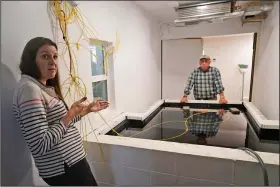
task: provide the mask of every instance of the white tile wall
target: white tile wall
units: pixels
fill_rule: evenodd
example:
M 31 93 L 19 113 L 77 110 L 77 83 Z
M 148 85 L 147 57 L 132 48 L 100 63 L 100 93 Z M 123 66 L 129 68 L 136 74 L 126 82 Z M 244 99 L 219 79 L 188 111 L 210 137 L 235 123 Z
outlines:
M 232 160 L 228 160 L 218 159 L 207 157 L 203 157 L 187 155 L 177 154 L 176 157 L 176 165 L 177 175 L 186 177 L 204 179 L 212 181 L 228 183 L 232 183 L 233 179 L 233 162 Z
M 177 176 L 173 175 L 165 174 L 161 173 L 151 172 L 151 185 L 154 186 L 162 186 L 171 185 L 169 186 L 176 185 L 177 183 Z
M 109 150 L 109 156 L 108 154 L 109 159 L 108 162 L 115 165 L 122 166 L 131 167 L 141 169 L 149 170 L 150 168 L 150 164 L 151 152 L 147 150 L 142 149 L 132 148 L 121 146 L 111 146 Z
M 150 173 L 147 171 L 130 168 L 122 167 L 120 167 L 116 166 L 118 167 L 113 167 L 114 179 L 114 184 L 119 185 L 150 185 Z
M 244 162 L 240 161 L 236 161 L 235 164 L 234 179 L 234 183 L 238 185 L 257 185 L 262 186 L 264 185 L 263 178 L 263 174 L 261 169 L 261 165 L 258 163 Z M 266 165 L 267 170 L 269 179 L 269 185 L 278 186 L 279 186 L 279 166 L 273 165 Z
M 118 166 L 111 166 L 107 164 L 97 163 L 93 162 L 89 162 L 90 165 L 94 176 L 99 183 L 119 185 L 150 185 L 150 172 L 148 171 L 131 168 Z
M 195 179 L 184 177 L 178 177 L 177 180 L 177 186 L 202 186 L 201 180 L 197 179 Z
M 87 142 L 85 143 L 84 144 L 85 150 L 87 153 L 87 158 L 89 161 L 96 162 L 101 162 L 102 160 L 102 156 L 100 148 L 100 144 L 101 146 L 101 148 L 104 154 L 104 158 L 106 162 L 108 159 L 108 153 L 109 145 L 96 143 L 92 142 Z M 106 156 L 107 156 L 107 160 L 106 161 Z
M 216 182 L 211 181 L 201 180 L 201 186 L 233 186 L 233 184 L 229 184 Z
M 98 182 L 102 185 L 160 185 L 189 186 L 217 186 L 240 185 L 263 185 L 263 177 L 258 163 L 245 162 L 206 157 L 202 157 L 190 155 L 177 154 L 173 153 L 128 147 L 102 144 L 105 158 L 105 163 L 101 164 L 101 156 L 98 144 L 96 143 L 88 143 L 88 159 L 95 177 Z M 279 185 L 279 166 L 273 165 L 267 165 L 270 185 Z
M 121 146 L 114 146 L 102 144 L 102 148 L 104 153 L 104 158 L 105 162 L 112 165 L 129 167 L 151 171 L 153 171 L 170 174 L 175 174 L 175 154 L 166 152 L 154 151 Z M 95 162 L 101 162 L 101 153 L 98 144 L 94 143 L 89 143 L 87 147 L 88 147 L 88 160 Z
M 97 163 L 89 161 L 88 161 L 94 176 L 96 180 L 97 181 L 103 183 L 110 184 L 114 184 L 114 174 L 110 165 L 103 163 Z

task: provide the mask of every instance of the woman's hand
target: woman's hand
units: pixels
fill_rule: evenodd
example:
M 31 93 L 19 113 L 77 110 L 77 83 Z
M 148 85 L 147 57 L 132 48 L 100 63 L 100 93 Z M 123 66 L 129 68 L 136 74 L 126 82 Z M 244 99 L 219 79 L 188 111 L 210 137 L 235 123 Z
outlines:
M 84 103 L 87 99 L 87 97 L 82 98 L 81 100 L 79 100 L 72 104 L 71 108 L 70 108 L 69 112 L 73 114 L 73 116 L 76 116 L 81 114 L 82 112 L 88 105 Z
M 85 97 L 81 99 L 72 104 L 71 108 L 69 110 L 62 120 L 65 126 L 68 126 L 71 121 L 72 121 L 75 116 L 79 115 L 83 114 L 82 113 L 88 105 L 83 102 L 86 101 L 87 98 Z
M 87 114 L 92 112 L 96 112 L 106 109 L 109 105 L 110 104 L 106 101 L 102 100 L 97 100 L 95 101 L 94 101 L 87 106 L 84 110 L 81 115 L 83 116 L 87 115 Z

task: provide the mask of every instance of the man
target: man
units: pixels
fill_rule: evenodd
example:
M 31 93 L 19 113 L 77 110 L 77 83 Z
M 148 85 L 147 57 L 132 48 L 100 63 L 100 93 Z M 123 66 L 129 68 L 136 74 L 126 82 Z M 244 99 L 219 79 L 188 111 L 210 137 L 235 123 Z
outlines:
M 200 67 L 194 70 L 189 77 L 188 80 L 187 84 L 184 91 L 184 95 L 182 99 L 181 98 L 181 102 L 187 102 L 188 100 L 188 96 L 191 92 L 191 90 L 194 86 L 194 96 L 196 100 L 217 100 L 217 94 L 219 94 L 220 98 L 219 102 L 225 104 L 223 103 L 227 103 L 227 101 L 224 95 L 224 89 L 221 78 L 220 72 L 217 68 L 213 67 L 210 66 L 211 60 L 209 56 L 205 55 L 203 55 L 200 59 Z

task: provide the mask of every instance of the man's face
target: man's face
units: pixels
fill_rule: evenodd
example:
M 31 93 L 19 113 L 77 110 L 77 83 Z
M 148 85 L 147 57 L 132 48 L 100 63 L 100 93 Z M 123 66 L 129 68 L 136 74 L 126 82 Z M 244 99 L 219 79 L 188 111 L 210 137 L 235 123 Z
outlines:
M 200 59 L 200 66 L 203 71 L 207 71 L 210 65 L 211 61 L 210 59 Z

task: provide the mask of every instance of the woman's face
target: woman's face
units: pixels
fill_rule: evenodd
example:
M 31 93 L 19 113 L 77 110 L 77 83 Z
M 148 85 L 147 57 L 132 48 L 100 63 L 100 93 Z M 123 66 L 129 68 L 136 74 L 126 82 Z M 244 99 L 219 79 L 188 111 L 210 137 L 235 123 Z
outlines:
M 41 78 L 39 79 L 43 82 L 42 83 L 46 84 L 46 81 L 49 79 L 53 79 L 55 76 L 57 72 L 58 55 L 55 47 L 51 45 L 48 45 L 46 44 L 39 49 L 36 56 L 36 63 L 40 71 Z

